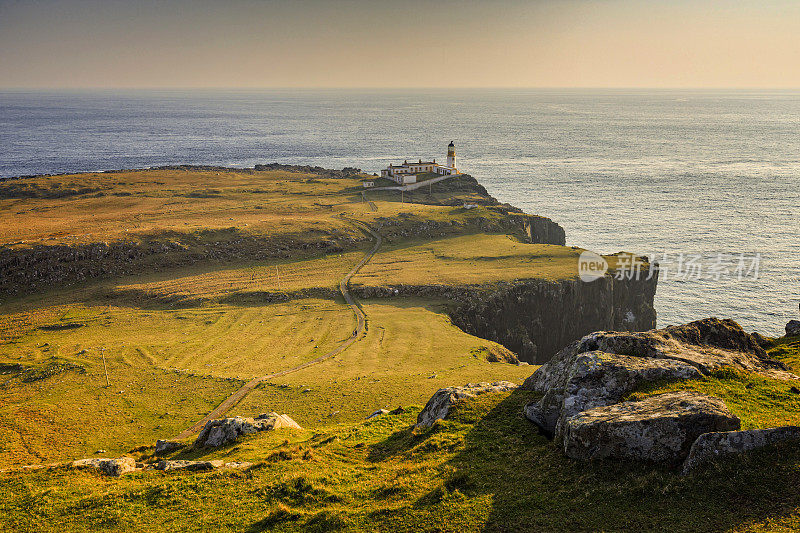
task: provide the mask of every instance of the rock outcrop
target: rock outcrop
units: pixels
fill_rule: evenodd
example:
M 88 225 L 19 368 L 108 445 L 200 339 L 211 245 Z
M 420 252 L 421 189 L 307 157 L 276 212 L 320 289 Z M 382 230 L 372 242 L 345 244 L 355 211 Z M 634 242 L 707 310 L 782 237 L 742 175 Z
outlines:
M 256 419 L 251 418 L 239 417 L 211 420 L 206 423 L 194 443 L 194 448 L 218 447 L 235 441 L 242 435 L 250 434 L 262 431 L 281 429 L 301 429 L 297 423 L 286 415 L 280 415 L 276 413 L 261 414 Z
M 797 379 L 793 374 L 788 373 L 785 365 L 769 358 L 764 350 L 752 336 L 744 331 L 734 320 L 726 319 L 709 318 L 682 325 L 638 333 L 612 332 L 595 332 L 582 338 L 577 349 L 578 353 L 596 350 L 641 357 L 679 360 L 696 367 L 705 374 L 726 366 L 759 373 L 779 379 Z
M 552 435 L 568 456 L 583 459 L 611 457 L 673 462 L 686 456 L 692 443 L 701 435 L 711 432 L 738 430 L 739 422 L 727 409 L 722 400 L 688 392 L 668 393 L 638 401 L 618 403 L 642 384 L 653 381 L 697 379 L 723 367 L 758 373 L 774 378 L 789 380 L 800 380 L 781 363 L 770 359 L 757 340 L 745 332 L 733 321 L 710 318 L 683 325 L 638 333 L 602 332 L 592 333 L 564 348 L 551 360 L 539 368 L 524 383 L 522 387 L 543 394 L 539 400 L 524 407 L 524 414 L 545 432 Z M 705 448 L 700 448 L 696 454 L 703 455 Z
M 525 407 L 525 415 L 545 431 L 558 437 L 564 420 L 587 408 L 613 404 L 645 382 L 663 379 L 693 379 L 723 367 L 731 367 L 754 372 L 781 379 L 800 379 L 786 370 L 785 365 L 769 358 L 763 348 L 734 321 L 710 318 L 683 325 L 637 333 L 611 332 L 594 332 L 568 346 L 541 367 L 523 383 L 523 387 L 543 394 L 542 399 Z
M 93 458 L 76 460 L 71 465 L 76 468 L 95 468 L 105 475 L 117 477 L 136 470 L 136 463 L 134 459 L 129 457 L 123 457 L 119 458 Z
M 464 386 L 457 386 L 444 388 L 440 389 L 432 396 L 418 416 L 416 427 L 423 427 L 432 425 L 436 420 L 445 418 L 454 404 L 465 399 L 474 397 L 478 395 L 512 390 L 518 387 L 516 384 L 506 381 L 500 381 L 492 383 L 468 384 Z
M 159 455 L 185 447 L 186 445 L 182 443 L 174 441 L 164 440 L 157 440 L 155 447 L 155 454 Z
M 790 320 L 785 327 L 786 336 L 800 336 L 800 321 L 796 320 Z
M 564 452 L 568 457 L 585 460 L 606 458 L 633 459 L 665 462 L 674 462 L 684 458 L 695 440 L 701 435 L 708 432 L 738 430 L 740 426 L 740 420 L 729 411 L 722 400 L 694 392 L 682 391 L 651 396 L 640 401 L 624 402 L 610 406 L 588 409 L 568 419 L 565 423 L 563 435 Z
M 683 473 L 685 474 L 708 462 L 721 457 L 743 453 L 783 441 L 800 439 L 800 427 L 794 426 L 786 426 L 776 428 L 739 431 L 711 432 L 700 435 L 692 445 L 688 455 L 683 465 Z
M 560 437 L 565 420 L 587 409 L 615 404 L 643 383 L 665 379 L 698 379 L 702 376 L 696 368 L 679 361 L 652 359 L 596 351 L 573 354 L 569 351 L 570 357 L 557 358 L 550 362 L 551 372 L 535 372 L 525 383 L 523 387 L 545 393 L 540 401 L 526 406 L 525 415 L 547 432 Z
M 206 471 L 224 468 L 230 468 L 243 469 L 252 466 L 252 463 L 246 462 L 225 462 L 221 460 L 193 461 L 189 460 L 162 460 L 155 464 L 154 469 L 164 471 Z

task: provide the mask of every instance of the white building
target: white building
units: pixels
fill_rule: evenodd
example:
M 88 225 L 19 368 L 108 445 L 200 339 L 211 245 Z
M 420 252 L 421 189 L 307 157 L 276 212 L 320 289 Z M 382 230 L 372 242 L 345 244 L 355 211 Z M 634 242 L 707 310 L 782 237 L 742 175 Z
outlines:
M 420 158 L 417 163 L 410 163 L 406 160 L 402 165 L 390 165 L 381 171 L 381 177 L 388 178 L 402 185 L 417 182 L 417 174 L 426 173 L 433 173 L 441 175 L 453 175 L 458 173 L 456 168 L 454 142 L 451 142 L 448 147 L 446 165 L 438 164 L 435 159 L 428 162 L 423 162 Z

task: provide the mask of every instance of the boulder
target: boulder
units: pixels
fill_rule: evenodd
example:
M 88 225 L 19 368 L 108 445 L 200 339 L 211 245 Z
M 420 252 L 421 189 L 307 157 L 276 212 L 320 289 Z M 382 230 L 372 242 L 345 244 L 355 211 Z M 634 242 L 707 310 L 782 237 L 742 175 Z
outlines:
M 653 359 L 593 351 L 584 353 L 576 353 L 567 358 L 560 360 L 562 364 L 549 375 L 547 369 L 538 371 L 525 382 L 527 386 L 541 392 L 545 385 L 549 386 L 540 400 L 525 406 L 524 411 L 526 417 L 538 425 L 544 432 L 552 434 L 559 440 L 565 420 L 587 409 L 614 404 L 643 383 L 665 379 L 696 379 L 702 376 L 695 367 L 679 361 L 664 359 Z
M 73 461 L 72 466 L 76 468 L 95 468 L 105 475 L 117 477 L 136 470 L 136 464 L 133 458 L 127 457 L 119 458 L 98 458 L 82 459 Z
M 419 427 L 429 426 L 439 419 L 445 418 L 454 404 L 465 399 L 474 397 L 482 394 L 509 391 L 518 388 L 516 384 L 506 381 L 498 381 L 500 382 L 473 384 L 468 384 L 464 386 L 456 386 L 439 389 L 431 398 L 418 416 L 416 426 Z
M 170 461 L 162 460 L 155 464 L 155 469 L 165 471 L 205 471 L 223 468 L 232 468 L 241 469 L 250 467 L 253 463 L 245 462 L 230 462 L 226 463 L 221 460 L 195 461 L 183 460 L 174 460 Z
M 206 423 L 194 443 L 194 448 L 217 447 L 235 441 L 242 435 L 271 430 L 282 429 L 301 429 L 299 425 L 288 416 L 275 413 L 260 414 L 256 419 L 240 417 L 212 420 Z
M 162 460 L 156 464 L 155 469 L 165 471 L 181 470 L 190 471 L 203 471 L 212 470 L 223 466 L 224 462 L 220 460 L 199 461 L 181 460 Z
M 793 374 L 787 372 L 788 368 L 783 364 L 769 358 L 764 350 L 752 336 L 744 331 L 734 320 L 726 319 L 709 318 L 682 325 L 636 333 L 618 332 L 596 332 L 583 337 L 576 348 L 578 353 L 598 350 L 631 356 L 679 360 L 696 367 L 705 374 L 726 366 L 759 373 L 780 379 L 800 379 Z
M 717 458 L 742 453 L 782 441 L 800 439 L 800 426 L 785 426 L 768 429 L 760 429 L 740 431 L 711 432 L 700 435 L 691 446 L 689 453 L 683 464 L 683 473 L 686 474 L 699 466 Z
M 563 433 L 564 452 L 568 457 L 584 460 L 611 458 L 675 462 L 685 458 L 693 442 L 702 434 L 710 432 L 739 430 L 740 420 L 729 411 L 722 400 L 694 392 L 682 391 L 652 396 L 640 401 L 631 401 L 586 410 L 566 420 Z
M 785 327 L 786 336 L 800 336 L 800 321 L 796 320 L 790 320 Z
M 385 409 L 382 408 L 377 410 L 371 414 L 367 417 L 366 416 L 366 420 L 372 419 L 389 413 L 389 411 Z
M 157 440 L 155 447 L 155 454 L 159 455 L 167 453 L 182 448 L 186 446 L 186 444 L 174 441 L 162 440 Z

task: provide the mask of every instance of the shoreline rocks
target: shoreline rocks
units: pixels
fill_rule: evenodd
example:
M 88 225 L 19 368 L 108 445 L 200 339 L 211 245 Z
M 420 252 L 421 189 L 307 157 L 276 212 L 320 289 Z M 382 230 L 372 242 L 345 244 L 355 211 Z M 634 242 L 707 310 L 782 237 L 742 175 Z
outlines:
M 800 320 L 790 320 L 785 327 L 786 336 L 796 336 L 800 335 Z

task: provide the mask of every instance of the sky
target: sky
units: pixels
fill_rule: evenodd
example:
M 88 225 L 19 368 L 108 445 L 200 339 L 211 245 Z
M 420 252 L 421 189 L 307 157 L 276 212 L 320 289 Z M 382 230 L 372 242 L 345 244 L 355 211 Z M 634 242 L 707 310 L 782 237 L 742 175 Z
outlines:
M 484 1 L 292 0 L 180 0 L 140 1 L 0 0 L 0 88 L 181 88 L 356 87 L 360 88 L 461 87 L 656 88 L 800 88 L 800 0 L 488 0 Z

